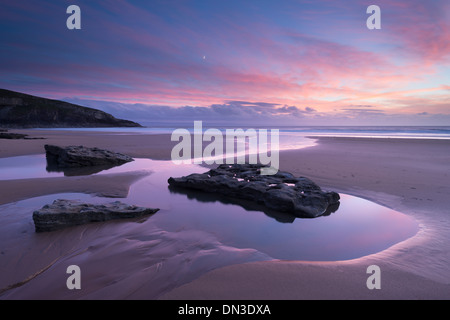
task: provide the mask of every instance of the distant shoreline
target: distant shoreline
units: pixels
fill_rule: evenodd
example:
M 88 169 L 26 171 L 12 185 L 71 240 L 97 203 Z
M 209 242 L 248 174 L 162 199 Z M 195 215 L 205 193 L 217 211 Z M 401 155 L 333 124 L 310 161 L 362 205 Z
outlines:
M 234 129 L 241 128 L 245 130 L 250 128 L 259 129 L 278 129 L 280 133 L 287 134 L 293 134 L 304 137 L 313 138 L 331 137 L 340 138 L 372 138 L 433 139 L 450 139 L 450 126 L 429 127 L 419 126 L 401 126 L 397 127 L 385 126 L 374 127 L 366 126 L 332 126 L 328 127 L 318 126 L 314 127 L 302 126 L 295 127 L 289 126 L 241 126 L 237 125 L 233 126 L 220 125 L 214 126 L 208 126 L 204 125 L 204 129 L 215 128 L 223 131 L 232 128 Z M 55 127 L 49 128 L 23 128 L 21 129 L 37 130 L 74 131 L 81 132 L 85 131 L 100 132 L 106 132 L 156 134 L 171 134 L 174 129 L 181 128 L 186 129 L 192 132 L 194 124 L 190 123 L 183 126 L 175 124 L 171 125 L 161 126 L 123 127 L 73 127 L 59 128 Z

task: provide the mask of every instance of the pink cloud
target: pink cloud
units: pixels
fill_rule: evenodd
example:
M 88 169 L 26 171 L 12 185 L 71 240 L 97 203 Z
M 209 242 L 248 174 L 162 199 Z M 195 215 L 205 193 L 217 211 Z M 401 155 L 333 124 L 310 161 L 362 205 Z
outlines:
M 313 1 L 307 1 L 308 9 L 302 12 L 306 19 L 309 14 L 317 19 L 296 22 L 297 16 L 288 10 L 298 8 L 297 2 L 274 13 L 293 20 L 286 23 L 262 12 L 259 7 L 226 14 L 216 11 L 205 17 L 195 7 L 180 4 L 164 12 L 164 16 L 150 9 L 154 3 L 146 10 L 134 3 L 123 0 L 84 4 L 86 30 L 79 34 L 70 34 L 63 28 L 41 33 L 36 37 L 20 42 L 12 40 L 4 43 L 9 56 L 0 66 L 5 75 L 0 84 L 27 92 L 58 97 L 76 96 L 95 99 L 134 103 L 161 104 L 172 106 L 208 106 L 230 100 L 261 101 L 286 106 L 308 106 L 317 110 L 319 114 L 341 109 L 349 105 L 373 105 L 386 113 L 392 110 L 405 113 L 424 112 L 418 107 L 418 101 L 434 112 L 448 112 L 438 99 L 446 101 L 447 93 L 442 91 L 443 84 L 432 76 L 449 69 L 450 47 L 449 2 L 390 1 L 380 0 L 384 27 L 377 33 L 368 31 L 364 23 L 366 16 L 363 6 L 354 2 L 322 1 L 323 10 Z M 8 2 L 8 8 L 13 8 L 14 20 L 27 17 L 19 12 L 45 14 L 45 8 L 55 10 L 55 6 L 47 3 L 41 7 L 27 7 L 17 2 Z M 318 29 L 309 29 L 303 26 L 314 26 Z

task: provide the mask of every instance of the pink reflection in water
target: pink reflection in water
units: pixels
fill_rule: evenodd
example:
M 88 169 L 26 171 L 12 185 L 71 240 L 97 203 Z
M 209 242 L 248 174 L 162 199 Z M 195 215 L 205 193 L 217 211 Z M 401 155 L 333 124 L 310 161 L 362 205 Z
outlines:
M 197 172 L 204 172 L 208 169 L 193 165 L 175 166 L 169 162 L 156 161 L 140 162 L 155 172 L 131 187 L 127 201 L 140 205 L 157 206 L 162 210 L 151 219 L 161 227 L 169 231 L 184 229 L 199 229 L 213 234 L 224 244 L 240 248 L 254 248 L 276 259 L 309 260 L 323 261 L 352 259 L 381 251 L 416 234 L 418 230 L 418 223 L 410 217 L 367 200 L 347 195 L 341 193 L 341 205 L 336 213 L 314 219 L 295 219 L 289 224 L 284 216 L 269 216 L 263 212 L 236 204 L 227 199 L 197 192 L 180 192 L 168 190 L 167 179 L 171 176 L 175 177 Z
M 137 159 L 133 162 L 98 173 L 103 174 L 141 170 L 152 171 L 153 173 L 132 185 L 127 198 L 121 200 L 128 203 L 142 206 L 157 207 L 161 209 L 158 213 L 151 217 L 148 222 L 168 231 L 187 230 L 200 230 L 214 236 L 223 244 L 234 247 L 256 249 L 276 259 L 321 261 L 353 259 L 381 251 L 416 234 L 418 230 L 418 223 L 408 216 L 363 199 L 341 194 L 341 204 L 337 212 L 330 215 L 313 219 L 288 219 L 284 216 L 269 216 L 263 212 L 236 204 L 224 198 L 208 194 L 176 192 L 169 190 L 167 180 L 171 176 L 175 177 L 197 172 L 204 172 L 208 169 L 195 165 L 175 165 L 169 161 L 156 161 L 145 159 Z M 26 173 L 34 172 L 31 177 L 46 176 L 45 165 L 37 165 L 37 158 L 31 158 L 34 169 Z M 26 202 L 32 211 L 42 205 L 43 197 L 35 198 L 35 206 L 31 198 Z M 1 214 L 15 211 L 15 205 L 7 205 L 0 209 Z M 30 223 L 29 219 L 11 215 L 16 223 Z M 27 168 L 27 160 L 15 166 L 15 170 L 21 171 L 20 167 Z M 111 199 L 91 198 L 94 202 L 111 201 Z M 59 197 L 46 196 L 45 201 Z M 130 227 L 127 222 L 124 226 Z M 41 157 L 42 162 L 46 159 Z

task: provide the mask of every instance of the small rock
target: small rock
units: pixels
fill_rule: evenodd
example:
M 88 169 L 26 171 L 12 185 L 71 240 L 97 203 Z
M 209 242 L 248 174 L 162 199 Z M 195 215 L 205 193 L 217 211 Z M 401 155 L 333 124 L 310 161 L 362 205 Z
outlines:
M 58 230 L 66 227 L 84 224 L 92 222 L 106 221 L 116 219 L 136 218 L 156 213 L 160 209 L 141 207 L 125 204 L 119 201 L 106 204 L 97 205 L 85 203 L 75 200 L 70 200 L 58 199 L 51 204 L 44 205 L 41 209 L 33 212 L 33 218 L 36 232 L 42 232 Z
M 134 160 L 133 158 L 123 154 L 97 148 L 89 148 L 82 146 L 69 146 L 64 148 L 52 145 L 45 145 L 46 156 L 50 166 L 62 168 L 70 168 L 88 166 L 114 166 L 123 164 Z

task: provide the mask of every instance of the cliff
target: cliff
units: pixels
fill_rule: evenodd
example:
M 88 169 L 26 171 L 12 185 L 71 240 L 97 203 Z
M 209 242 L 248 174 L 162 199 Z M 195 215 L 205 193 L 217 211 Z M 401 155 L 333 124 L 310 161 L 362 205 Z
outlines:
M 0 89 L 0 127 L 7 128 L 32 128 L 71 127 L 141 127 L 141 125 L 135 122 L 116 118 L 110 114 L 96 109 L 81 106 L 57 100 L 48 99 L 3 89 Z

